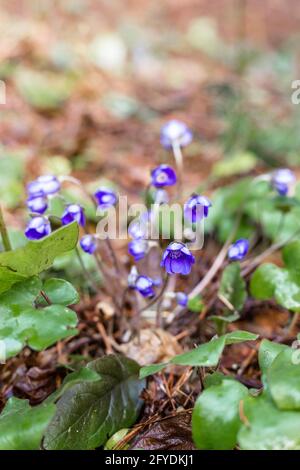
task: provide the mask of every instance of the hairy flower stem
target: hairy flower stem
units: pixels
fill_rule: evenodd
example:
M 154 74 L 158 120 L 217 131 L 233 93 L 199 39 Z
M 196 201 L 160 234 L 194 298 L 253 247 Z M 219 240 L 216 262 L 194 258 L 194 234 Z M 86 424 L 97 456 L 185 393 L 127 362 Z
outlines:
M 138 314 L 140 314 L 145 311 L 147 310 L 157 302 L 163 295 L 167 286 L 169 275 L 166 275 L 161 290 L 158 295 L 153 298 L 148 304 L 143 307 L 144 308 L 139 309 Z
M 291 321 L 286 330 L 285 338 L 286 337 L 292 337 L 293 335 L 294 330 L 296 327 L 298 323 L 299 319 L 299 314 L 297 313 L 293 313 L 293 317 Z
M 170 277 L 171 276 L 167 275 L 164 281 L 164 283 L 158 297 L 157 296 L 156 301 L 158 300 L 156 312 L 156 327 L 160 328 L 163 326 L 162 323 L 161 308 L 163 300 L 164 293 L 165 293 L 167 289 L 169 284 Z
M 175 142 L 174 142 L 172 146 L 173 154 L 175 159 L 177 171 L 178 173 L 178 187 L 177 198 L 180 200 L 182 196 L 182 188 L 183 168 L 183 156 L 181 148 L 179 144 Z
M 89 272 L 86 268 L 83 261 L 81 254 L 78 248 L 76 247 L 75 251 L 84 276 L 86 279 L 88 283 L 93 289 L 96 293 L 99 293 L 99 289 Z
M 11 251 L 12 249 L 12 248 L 7 230 L 3 215 L 2 207 L 0 205 L 0 231 L 2 239 L 3 245 L 5 251 Z
M 87 198 L 91 200 L 97 211 L 97 204 L 93 197 L 89 193 L 85 188 L 81 181 L 74 177 L 68 175 L 61 178 L 61 182 L 65 181 L 73 184 L 79 187 L 87 197 Z M 108 251 L 113 262 L 113 265 L 117 276 L 119 277 L 121 273 L 117 258 L 115 254 L 114 250 L 109 239 L 105 239 L 105 243 Z

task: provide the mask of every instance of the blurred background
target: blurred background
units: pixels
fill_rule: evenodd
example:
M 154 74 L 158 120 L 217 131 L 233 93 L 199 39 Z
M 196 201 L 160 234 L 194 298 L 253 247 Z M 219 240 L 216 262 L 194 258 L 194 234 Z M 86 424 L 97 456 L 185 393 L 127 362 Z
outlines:
M 6 83 L 6 104 L 0 105 L 0 200 L 16 214 L 24 204 L 24 183 L 45 172 L 59 174 L 72 173 L 88 183 L 104 178 L 117 183 L 121 191 L 136 200 L 148 182 L 149 170 L 157 163 L 170 159 L 159 143 L 159 129 L 164 122 L 175 117 L 187 123 L 195 133 L 194 143 L 185 150 L 185 179 L 189 191 L 209 180 L 213 189 L 230 181 L 237 176 L 258 173 L 268 168 L 288 165 L 296 169 L 300 162 L 300 107 L 291 103 L 291 81 L 300 79 L 299 60 L 300 9 L 298 0 L 165 0 L 160 2 L 149 0 L 0 0 L 0 79 Z M 11 216 L 9 223 L 18 227 L 20 218 Z

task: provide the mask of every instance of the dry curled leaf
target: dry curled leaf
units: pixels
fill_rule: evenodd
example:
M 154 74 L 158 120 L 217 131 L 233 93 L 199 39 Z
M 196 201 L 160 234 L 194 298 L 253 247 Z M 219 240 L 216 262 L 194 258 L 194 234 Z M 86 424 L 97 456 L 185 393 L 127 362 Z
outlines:
M 132 443 L 130 448 L 133 450 L 143 449 L 141 450 L 191 450 L 195 449 L 192 438 L 191 429 L 191 414 L 188 412 L 181 412 L 170 418 L 164 419 L 155 423 L 145 431 L 136 437 Z
M 174 336 L 164 330 L 156 328 L 158 329 L 141 329 L 139 337 L 135 337 L 132 341 L 122 346 L 122 352 L 128 357 L 137 361 L 141 365 L 159 362 L 165 362 L 175 355 L 179 354 L 183 351 L 181 347 Z

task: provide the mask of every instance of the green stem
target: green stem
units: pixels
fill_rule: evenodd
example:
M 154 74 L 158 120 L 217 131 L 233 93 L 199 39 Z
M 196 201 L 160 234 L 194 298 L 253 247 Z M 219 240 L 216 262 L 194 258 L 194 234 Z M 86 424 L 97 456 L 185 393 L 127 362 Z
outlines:
M 6 226 L 3 215 L 2 207 L 0 205 L 0 231 L 2 239 L 3 245 L 5 251 L 11 251 L 12 249 Z

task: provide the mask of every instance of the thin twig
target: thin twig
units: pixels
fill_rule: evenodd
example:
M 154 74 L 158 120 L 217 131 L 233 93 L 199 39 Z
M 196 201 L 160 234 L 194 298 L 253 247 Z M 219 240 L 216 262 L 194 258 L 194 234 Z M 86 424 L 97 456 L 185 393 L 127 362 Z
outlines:
M 7 230 L 3 215 L 3 213 L 1 205 L 0 206 L 0 231 L 2 239 L 3 245 L 5 251 L 11 251 L 12 249 L 12 248 Z

